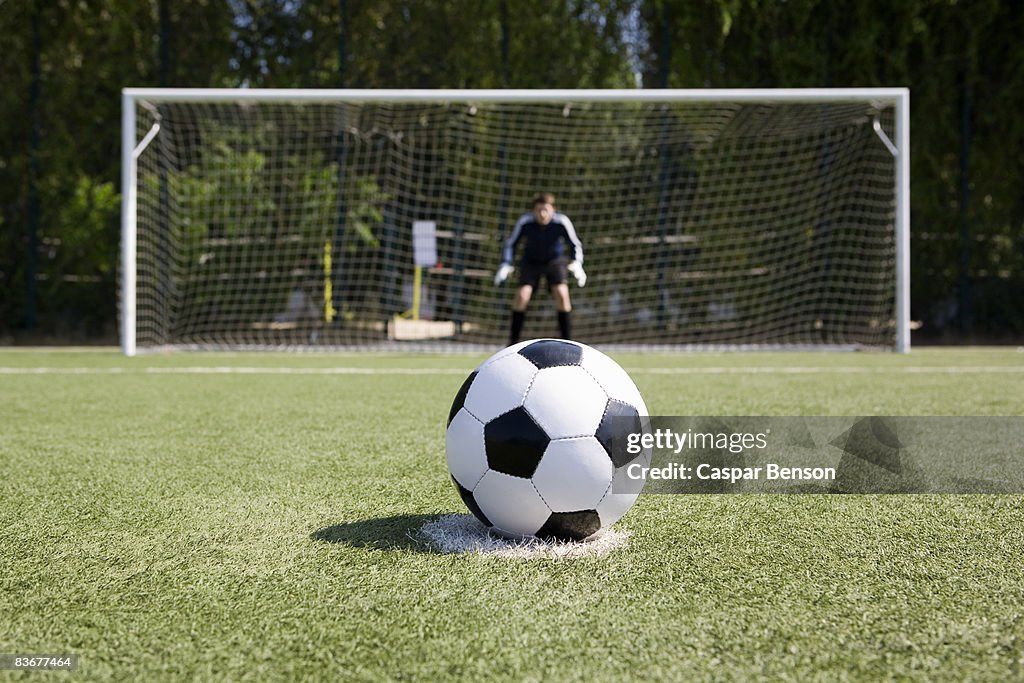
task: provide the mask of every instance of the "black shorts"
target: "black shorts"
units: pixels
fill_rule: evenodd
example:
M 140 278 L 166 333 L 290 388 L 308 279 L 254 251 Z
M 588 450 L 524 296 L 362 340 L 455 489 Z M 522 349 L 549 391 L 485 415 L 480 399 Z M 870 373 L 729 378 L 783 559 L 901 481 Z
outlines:
M 567 264 L 566 259 L 555 259 L 545 263 L 521 262 L 519 273 L 519 286 L 530 285 L 534 290 L 538 288 L 541 276 L 545 277 L 549 289 L 566 282 L 568 277 Z

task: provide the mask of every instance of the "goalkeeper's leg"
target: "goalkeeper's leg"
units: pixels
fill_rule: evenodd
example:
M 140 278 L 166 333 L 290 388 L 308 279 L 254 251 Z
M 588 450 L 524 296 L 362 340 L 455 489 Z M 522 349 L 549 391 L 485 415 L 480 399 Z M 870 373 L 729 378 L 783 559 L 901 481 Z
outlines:
M 571 339 L 571 312 L 559 311 L 558 314 L 558 322 L 560 333 L 560 337 L 564 339 Z
M 562 282 L 553 286 L 552 291 L 557 312 L 560 336 L 564 339 L 571 339 L 572 330 L 571 327 L 571 302 L 567 283 Z
M 513 308 L 511 316 L 510 335 L 509 345 L 518 343 L 525 320 L 526 310 L 532 296 L 533 286 L 529 284 L 523 284 L 518 288 L 513 304 Z

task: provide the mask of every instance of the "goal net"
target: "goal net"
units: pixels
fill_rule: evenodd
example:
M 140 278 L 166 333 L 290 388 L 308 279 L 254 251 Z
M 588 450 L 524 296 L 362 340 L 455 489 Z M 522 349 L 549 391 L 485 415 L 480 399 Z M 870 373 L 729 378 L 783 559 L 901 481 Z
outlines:
M 493 280 L 503 241 L 538 190 L 554 192 L 558 209 L 571 218 L 584 247 L 587 287 L 571 286 L 575 338 L 598 345 L 776 348 L 906 348 L 907 98 L 906 90 L 724 91 L 360 91 L 126 90 L 124 94 L 125 161 L 122 272 L 122 340 L 126 354 L 153 347 L 236 348 L 499 345 L 505 342 L 517 273 L 499 288 Z M 537 291 L 526 320 L 524 337 L 558 336 L 554 310 L 546 292 Z M 428 225 L 430 263 L 423 263 L 412 224 Z

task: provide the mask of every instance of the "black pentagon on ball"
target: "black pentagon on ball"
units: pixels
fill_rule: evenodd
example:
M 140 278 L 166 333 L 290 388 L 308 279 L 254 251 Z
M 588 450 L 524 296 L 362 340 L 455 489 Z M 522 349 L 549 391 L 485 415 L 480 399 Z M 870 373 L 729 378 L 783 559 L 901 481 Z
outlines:
M 579 365 L 581 362 L 583 349 L 579 346 L 565 341 L 555 340 L 541 340 L 528 345 L 519 350 L 518 353 L 532 362 L 538 369 L 542 369 L 559 366 Z
M 510 475 L 525 478 L 531 477 L 536 469 L 549 443 L 549 437 L 522 406 L 495 418 L 484 426 L 485 447 L 489 468 Z
M 472 492 L 461 486 L 455 478 L 451 477 L 452 482 L 456 488 L 463 501 L 472 514 L 487 527 L 493 526 L 476 502 Z
M 463 406 L 469 390 L 478 372 L 475 369 L 465 380 L 457 393 L 450 409 L 447 424 L 449 426 L 456 415 Z
M 596 431 L 595 436 L 602 445 L 612 460 L 614 467 L 619 468 L 625 466 L 637 456 L 627 452 L 627 435 L 633 433 L 642 433 L 642 424 L 638 410 L 630 404 L 614 399 L 609 399 L 601 421 Z
M 540 538 L 567 541 L 579 541 L 585 539 L 598 531 L 601 526 L 599 515 L 595 510 L 584 510 L 586 511 L 563 512 L 554 512 L 535 535 Z

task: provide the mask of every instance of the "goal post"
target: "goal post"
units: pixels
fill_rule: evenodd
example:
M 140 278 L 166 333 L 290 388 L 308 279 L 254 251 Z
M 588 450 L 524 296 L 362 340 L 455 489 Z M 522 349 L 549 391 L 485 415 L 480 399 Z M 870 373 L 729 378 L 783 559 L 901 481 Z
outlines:
M 573 287 L 574 329 L 579 340 L 604 346 L 787 349 L 877 348 L 909 352 L 909 92 L 906 88 L 690 90 L 360 90 L 130 89 L 123 90 L 123 191 L 120 307 L 122 351 L 129 356 L 151 348 L 243 349 L 388 347 L 435 349 L 504 343 L 514 275 L 502 288 L 492 284 L 502 242 L 537 190 L 554 191 L 559 209 L 571 217 L 584 246 L 589 281 L 583 289 Z M 536 293 L 524 334 L 550 337 L 557 329 L 546 293 Z M 414 264 L 413 224 L 435 223 L 437 264 Z M 416 310 L 415 332 L 406 338 L 397 326 L 406 311 Z

